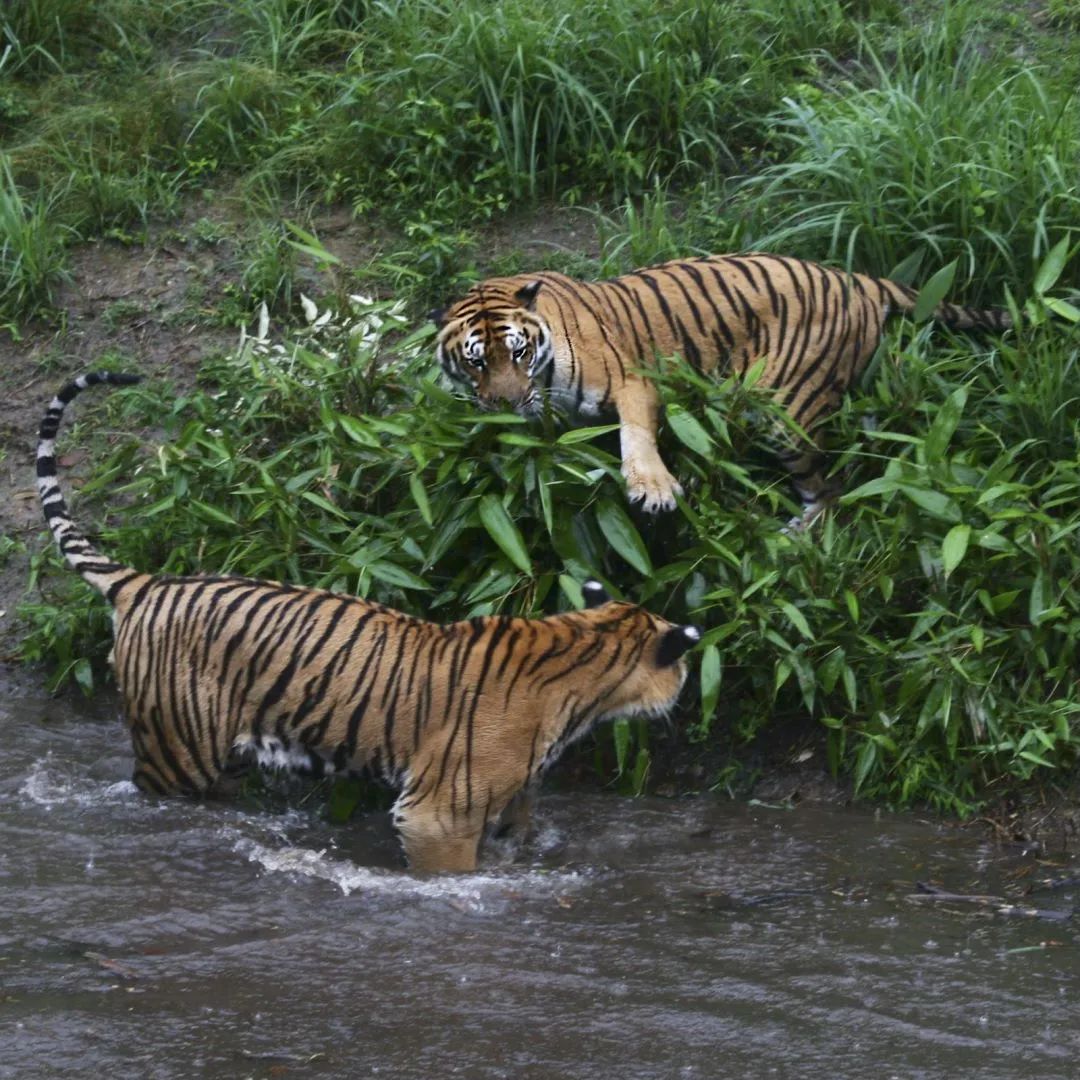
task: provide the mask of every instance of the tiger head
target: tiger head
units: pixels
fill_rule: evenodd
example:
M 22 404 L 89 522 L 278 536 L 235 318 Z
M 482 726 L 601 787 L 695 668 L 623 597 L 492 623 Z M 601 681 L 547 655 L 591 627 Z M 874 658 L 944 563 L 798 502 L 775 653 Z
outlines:
M 536 380 L 552 363 L 554 354 L 550 326 L 536 310 L 536 297 L 542 282 L 532 281 L 520 286 L 520 279 L 493 279 L 473 287 L 465 297 L 444 311 L 432 312 L 431 317 L 438 327 L 436 351 L 440 365 L 451 380 L 470 389 L 483 408 L 496 409 L 508 406 L 523 415 L 537 415 L 543 409 L 543 388 Z
M 598 634 L 605 650 L 604 672 L 595 679 L 597 689 L 604 684 L 606 695 L 602 717 L 643 715 L 657 716 L 666 714 L 674 704 L 687 676 L 687 666 L 683 655 L 700 641 L 701 632 L 696 626 L 674 624 L 637 605 L 609 599 L 600 583 L 590 580 L 581 587 L 587 606 L 584 610 L 563 617 L 579 619 L 584 628 Z

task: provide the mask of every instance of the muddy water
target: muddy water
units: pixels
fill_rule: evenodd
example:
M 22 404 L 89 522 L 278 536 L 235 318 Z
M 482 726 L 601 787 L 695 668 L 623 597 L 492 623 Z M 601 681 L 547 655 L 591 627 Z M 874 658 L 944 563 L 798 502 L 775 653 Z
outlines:
M 130 757 L 118 720 L 34 698 L 0 704 L 5 749 L 0 768 L 0 1077 L 410 1077 L 637 1078 L 1076 1077 L 1080 1065 L 1080 975 L 1077 924 L 1067 916 L 1080 895 L 1068 886 L 1032 896 L 1043 917 L 995 914 L 967 905 L 909 899 L 917 881 L 930 880 L 959 893 L 1005 893 L 1020 882 L 1080 875 L 1080 867 L 989 844 L 978 835 L 917 820 L 836 810 L 738 805 L 705 797 L 675 801 L 560 794 L 541 802 L 539 837 L 513 864 L 499 851 L 476 876 L 426 880 L 399 870 L 388 822 L 373 815 L 345 826 L 328 825 L 308 803 L 277 812 L 251 805 L 148 801 L 129 785 Z

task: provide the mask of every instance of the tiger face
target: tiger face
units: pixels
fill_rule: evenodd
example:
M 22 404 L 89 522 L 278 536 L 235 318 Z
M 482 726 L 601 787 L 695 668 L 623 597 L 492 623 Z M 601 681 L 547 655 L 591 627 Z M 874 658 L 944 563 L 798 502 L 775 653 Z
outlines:
M 543 385 L 537 380 L 549 370 L 553 359 L 552 333 L 546 321 L 535 309 L 535 298 L 541 282 L 532 282 L 506 295 L 490 289 L 476 288 L 446 311 L 431 314 L 439 328 L 435 351 L 441 367 L 452 381 L 467 388 L 483 408 L 494 409 L 509 407 L 523 415 L 538 415 L 543 409 Z

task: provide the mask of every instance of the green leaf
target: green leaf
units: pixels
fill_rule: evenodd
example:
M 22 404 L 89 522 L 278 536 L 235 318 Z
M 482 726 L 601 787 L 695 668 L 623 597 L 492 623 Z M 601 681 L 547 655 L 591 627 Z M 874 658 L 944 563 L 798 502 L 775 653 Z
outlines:
M 950 529 L 943 540 L 941 549 L 944 574 L 946 578 L 954 571 L 963 559 L 968 548 L 971 532 L 970 526 L 963 524 L 957 524 Z
M 554 481 L 549 461 L 545 456 L 537 468 L 537 486 L 543 517 L 549 536 L 554 536 L 554 523 L 551 491 Z
M 949 396 L 937 412 L 925 439 L 925 451 L 928 464 L 943 460 L 950 441 L 961 419 L 967 399 L 967 389 L 962 386 L 956 388 Z
M 955 276 L 957 265 L 957 259 L 938 270 L 924 285 L 917 296 L 912 313 L 912 317 L 916 323 L 924 322 L 932 316 L 935 309 L 942 301 L 950 289 Z
M 235 527 L 238 525 L 237 521 L 232 517 L 223 511 L 217 508 L 199 500 L 191 499 L 189 504 L 204 516 L 223 524 Z
M 890 280 L 905 285 L 910 285 L 921 266 L 926 250 L 918 247 L 884 275 Z
M 139 510 L 139 514 L 144 517 L 153 516 L 166 510 L 170 509 L 175 505 L 176 499 L 176 494 L 170 494 Z
M 852 623 L 859 624 L 860 611 L 859 604 L 856 594 L 849 589 L 844 589 L 844 597 Z
M 702 650 L 700 670 L 702 726 L 707 730 L 712 720 L 717 705 L 722 678 L 722 666 L 719 650 L 715 644 L 710 644 Z
M 802 636 L 808 640 L 814 641 L 814 635 L 803 613 L 791 602 L 781 600 L 778 605 Z
M 393 563 L 383 560 L 378 560 L 362 564 L 363 569 L 367 570 L 372 576 L 384 582 L 401 588 L 417 590 L 428 590 L 432 587 L 422 578 L 410 571 Z
M 84 658 L 80 658 L 75 663 L 73 667 L 73 675 L 75 680 L 85 695 L 90 696 L 93 692 L 93 676 L 92 667 L 88 659 Z
M 1070 237 L 1066 235 L 1048 252 L 1036 273 L 1033 283 L 1033 290 L 1040 298 L 1057 283 L 1067 261 Z
M 890 494 L 898 490 L 899 485 L 897 481 L 889 477 L 881 476 L 873 479 L 842 495 L 839 501 L 844 504 L 881 494 Z
M 646 548 L 638 532 L 623 507 L 608 497 L 597 504 L 595 511 L 596 520 L 604 536 L 613 549 L 628 563 L 644 576 L 649 576 L 652 572 L 652 565 Z
M 364 791 L 363 782 L 355 777 L 341 777 L 334 781 L 327 804 L 327 816 L 332 823 L 343 824 L 349 820 L 361 801 Z
M 688 448 L 702 456 L 709 457 L 713 451 L 713 445 L 712 440 L 708 433 L 698 420 L 681 406 L 673 403 L 667 407 L 667 422 L 676 437 Z
M 857 753 L 854 777 L 854 791 L 859 792 L 877 762 L 878 752 L 878 747 L 872 740 L 866 739 Z
M 306 491 L 301 493 L 301 498 L 328 513 L 336 517 L 347 520 L 349 516 L 342 508 L 334 504 L 324 497 L 314 492 Z
M 359 444 L 371 448 L 379 448 L 381 444 L 376 434 L 370 430 L 367 424 L 362 422 L 356 417 L 344 415 L 339 415 L 337 419 L 340 426 L 347 436 Z
M 493 494 L 486 494 L 481 498 L 478 510 L 481 523 L 495 542 L 511 561 L 516 566 L 525 574 L 532 576 L 532 566 L 522 534 L 510 517 L 499 499 Z
M 911 501 L 937 519 L 950 522 L 957 522 L 961 516 L 959 508 L 951 498 L 940 492 L 904 483 L 899 483 L 898 487 Z
M 1029 619 L 1033 625 L 1038 625 L 1043 615 L 1051 606 L 1051 591 L 1050 586 L 1041 568 L 1037 573 L 1029 594 Z
M 604 425 L 570 429 L 557 438 L 558 445 L 572 445 L 577 443 L 586 442 L 619 428 L 619 424 Z
M 1080 309 L 1064 300 L 1050 297 L 1051 298 L 1043 298 L 1043 302 L 1046 307 L 1055 314 L 1071 322 L 1080 322 Z
M 412 496 L 423 519 L 429 527 L 434 523 L 429 499 L 421 476 L 417 473 L 412 473 L 409 478 L 409 485 Z
M 651 765 L 651 756 L 647 747 L 641 745 L 637 753 L 631 779 L 631 793 L 636 797 L 644 793 L 649 770 Z
M 1031 751 L 1023 750 L 1017 755 L 1021 758 L 1036 764 L 1050 769 L 1055 768 L 1053 764 L 1045 758 Z
M 558 578 L 559 584 L 563 592 L 574 608 L 581 609 L 585 607 L 585 602 L 582 590 L 581 585 L 576 579 L 568 574 L 560 574 Z
M 340 265 L 342 260 L 327 250 L 315 236 L 291 222 L 286 221 L 285 225 L 299 240 L 288 240 L 289 245 L 310 256 L 320 263 L 331 265 Z

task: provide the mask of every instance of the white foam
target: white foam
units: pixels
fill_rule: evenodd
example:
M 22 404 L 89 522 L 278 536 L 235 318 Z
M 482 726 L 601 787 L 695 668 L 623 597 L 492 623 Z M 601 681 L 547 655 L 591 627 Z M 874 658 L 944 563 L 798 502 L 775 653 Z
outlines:
M 19 794 L 37 805 L 49 808 L 62 805 L 91 806 L 129 800 L 138 796 L 138 790 L 131 781 L 120 781 L 105 783 L 82 777 L 69 776 L 52 766 L 47 758 L 34 762 L 28 775 L 19 789 Z
M 583 882 L 582 876 L 574 872 L 544 873 L 533 871 L 497 873 L 481 872 L 451 876 L 420 878 L 403 871 L 378 870 L 357 865 L 349 861 L 327 857 L 325 851 L 294 847 L 270 848 L 254 840 L 245 838 L 236 842 L 234 850 L 271 872 L 287 873 L 324 880 L 338 886 L 346 896 L 351 894 L 409 896 L 421 899 L 439 899 L 466 905 L 469 910 L 483 911 L 486 901 L 497 901 L 521 894 L 546 895 L 579 887 Z

